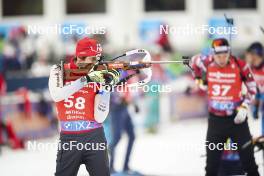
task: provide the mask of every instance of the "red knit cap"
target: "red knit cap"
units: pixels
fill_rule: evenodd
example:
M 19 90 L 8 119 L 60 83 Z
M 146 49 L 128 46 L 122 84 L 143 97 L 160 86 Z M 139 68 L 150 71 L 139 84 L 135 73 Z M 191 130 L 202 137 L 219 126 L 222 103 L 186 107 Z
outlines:
M 101 46 L 95 39 L 91 39 L 87 37 L 86 37 L 82 39 L 77 42 L 76 51 L 76 56 L 79 57 L 96 56 L 101 54 L 102 50 Z

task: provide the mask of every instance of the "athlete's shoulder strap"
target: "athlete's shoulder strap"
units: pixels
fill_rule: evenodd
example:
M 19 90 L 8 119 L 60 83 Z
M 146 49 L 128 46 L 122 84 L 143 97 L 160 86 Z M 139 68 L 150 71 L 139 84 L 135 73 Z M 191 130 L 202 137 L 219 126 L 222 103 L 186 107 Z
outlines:
M 246 81 L 246 78 L 242 72 L 243 68 L 242 64 L 243 63 L 239 62 L 239 59 L 233 56 L 230 57 L 234 59 L 234 61 L 238 67 L 240 74 L 241 79 L 242 81 Z
M 205 85 L 209 84 L 208 83 L 206 77 L 207 72 L 209 65 L 211 65 L 212 64 L 214 60 L 212 55 L 203 55 L 205 56 L 200 56 L 202 57 L 201 60 L 202 61 L 204 66 L 206 69 L 206 71 L 204 75 L 203 73 L 202 79 Z

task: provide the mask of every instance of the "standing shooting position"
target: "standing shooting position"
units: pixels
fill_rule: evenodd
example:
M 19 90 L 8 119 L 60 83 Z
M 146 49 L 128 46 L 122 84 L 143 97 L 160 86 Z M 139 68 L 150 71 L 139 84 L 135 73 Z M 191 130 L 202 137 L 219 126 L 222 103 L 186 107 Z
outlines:
M 237 144 L 237 148 L 239 152 L 240 159 L 244 170 L 248 176 L 259 176 L 258 167 L 256 164 L 252 145 L 244 149 L 241 147 L 251 139 L 251 135 L 247 121 L 247 116 L 249 112 L 249 105 L 254 98 L 256 91 L 256 85 L 249 67 L 245 62 L 231 55 L 231 49 L 227 40 L 223 38 L 213 40 L 212 45 L 213 55 L 205 56 L 197 55 L 192 58 L 192 66 L 197 84 L 201 87 L 207 86 L 208 102 L 208 109 L 209 113 L 207 134 L 206 139 L 206 153 L 207 155 L 205 171 L 206 169 L 206 176 L 217 176 L 221 159 L 221 155 L 224 149 L 224 144 L 229 136 L 232 140 L 232 142 Z M 242 90 L 242 86 L 243 82 L 247 88 L 247 94 L 243 97 Z M 219 146 L 219 143 L 223 148 L 210 148 L 209 145 Z
M 56 176 L 76 176 L 81 164 L 85 164 L 87 170 L 91 176 L 110 176 L 109 166 L 109 162 L 107 150 L 107 144 L 103 128 L 102 123 L 107 117 L 109 110 L 110 92 L 104 91 L 101 88 L 103 84 L 114 85 L 119 81 L 119 72 L 113 69 L 109 70 L 94 71 L 93 69 L 96 62 L 100 58 L 102 50 L 97 41 L 86 37 L 77 42 L 76 51 L 76 56 L 68 63 L 61 65 L 54 65 L 51 70 L 49 80 L 49 88 L 52 99 L 55 101 L 60 127 L 60 143 L 57 155 L 56 166 Z M 77 78 L 69 80 L 64 79 L 65 74 L 63 70 L 70 69 L 76 70 L 83 69 L 92 70 L 87 73 L 70 73 L 70 75 Z

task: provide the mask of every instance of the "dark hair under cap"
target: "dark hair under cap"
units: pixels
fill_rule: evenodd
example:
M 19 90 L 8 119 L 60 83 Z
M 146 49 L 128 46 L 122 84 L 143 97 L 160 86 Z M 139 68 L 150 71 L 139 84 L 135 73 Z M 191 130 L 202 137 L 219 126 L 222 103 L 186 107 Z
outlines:
M 262 57 L 263 55 L 263 45 L 259 42 L 255 42 L 251 44 L 247 50 L 247 52 L 257 54 L 257 55 Z

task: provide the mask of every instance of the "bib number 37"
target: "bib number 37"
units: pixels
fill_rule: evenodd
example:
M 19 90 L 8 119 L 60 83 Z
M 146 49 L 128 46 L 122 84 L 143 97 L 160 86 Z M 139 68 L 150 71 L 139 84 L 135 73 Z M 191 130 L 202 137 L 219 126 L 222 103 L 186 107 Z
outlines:
M 231 87 L 230 85 L 213 85 L 212 88 L 212 95 L 217 96 L 222 95 L 220 96 L 225 96 L 227 94 Z
M 78 98 L 74 99 L 74 96 L 70 96 L 70 97 L 64 100 L 64 106 L 67 108 L 71 108 L 73 107 L 79 110 L 84 109 L 85 107 L 85 98 L 81 97 L 76 97 Z

